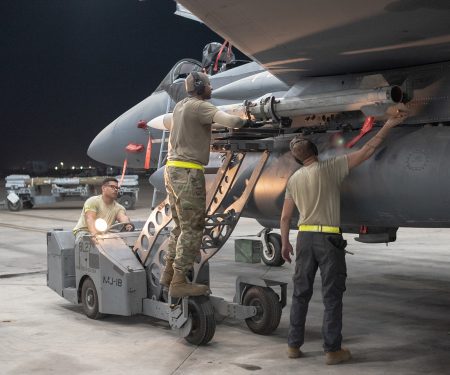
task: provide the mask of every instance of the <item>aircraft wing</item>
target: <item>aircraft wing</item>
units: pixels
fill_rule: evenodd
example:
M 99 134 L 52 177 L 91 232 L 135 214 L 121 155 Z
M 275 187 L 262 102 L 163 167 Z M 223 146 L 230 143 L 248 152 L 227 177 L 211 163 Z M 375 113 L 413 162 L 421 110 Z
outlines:
M 293 84 L 301 77 L 310 76 L 323 76 L 363 72 L 419 65 L 450 60 L 450 2 L 446 0 L 384 0 L 372 1 L 350 0 L 337 1 L 333 0 L 284 0 L 276 2 L 272 0 L 179 0 L 177 1 L 213 30 L 286 83 Z
M 195 16 L 184 7 L 181 5 L 177 3 L 176 8 L 175 14 L 179 16 L 187 18 L 201 23 L 203 22 Z

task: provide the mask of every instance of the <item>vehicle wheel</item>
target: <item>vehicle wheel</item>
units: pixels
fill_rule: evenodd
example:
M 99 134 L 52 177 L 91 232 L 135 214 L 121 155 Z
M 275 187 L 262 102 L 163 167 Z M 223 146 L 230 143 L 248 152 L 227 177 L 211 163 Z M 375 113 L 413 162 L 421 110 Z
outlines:
M 196 345 L 205 345 L 212 339 L 215 333 L 216 325 L 214 317 L 214 310 L 212 305 L 208 298 L 204 296 L 199 297 L 190 297 L 188 301 L 189 319 L 192 319 L 192 327 L 189 333 L 185 338 L 189 343 Z
M 7 201 L 7 205 L 9 210 L 15 212 L 20 211 L 23 207 L 23 203 L 21 199 L 20 199 L 15 203 L 13 203 L 8 200 Z
M 87 277 L 84 281 L 82 286 L 81 297 L 83 309 L 87 317 L 94 319 L 99 319 L 103 317 L 103 314 L 99 312 L 99 303 L 98 296 L 93 280 Z
M 278 296 L 272 289 L 267 287 L 265 288 L 256 286 L 252 286 L 246 292 L 243 299 L 243 305 L 251 306 L 255 306 L 257 310 L 257 314 L 254 316 L 246 319 L 246 323 L 251 331 L 258 334 L 265 335 L 272 333 L 278 326 L 281 318 L 282 310 Z
M 34 208 L 33 207 L 33 203 L 32 202 L 28 200 L 28 201 L 23 202 L 23 208 L 30 209 Z
M 262 259 L 265 264 L 269 266 L 274 266 L 278 267 L 286 263 L 282 257 L 281 248 L 282 248 L 281 241 L 281 236 L 276 233 L 270 233 L 267 237 L 267 242 L 266 246 L 264 246 L 262 254 Z
M 134 209 L 135 204 L 136 200 L 135 196 L 126 194 L 119 197 L 117 201 L 123 206 L 124 206 L 125 209 L 130 210 Z

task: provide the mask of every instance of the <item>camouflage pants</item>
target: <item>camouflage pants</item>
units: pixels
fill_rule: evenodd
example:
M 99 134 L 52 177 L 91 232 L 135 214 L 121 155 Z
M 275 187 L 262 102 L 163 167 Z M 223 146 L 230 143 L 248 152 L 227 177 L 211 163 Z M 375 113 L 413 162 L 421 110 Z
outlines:
M 165 260 L 174 259 L 174 268 L 181 270 L 185 273 L 189 271 L 193 266 L 195 258 L 199 253 L 202 240 L 205 218 L 206 202 L 205 179 L 203 171 L 198 169 L 183 168 L 166 166 L 165 171 L 165 185 L 169 198 L 174 226 L 170 235 L 168 249 L 168 253 Z

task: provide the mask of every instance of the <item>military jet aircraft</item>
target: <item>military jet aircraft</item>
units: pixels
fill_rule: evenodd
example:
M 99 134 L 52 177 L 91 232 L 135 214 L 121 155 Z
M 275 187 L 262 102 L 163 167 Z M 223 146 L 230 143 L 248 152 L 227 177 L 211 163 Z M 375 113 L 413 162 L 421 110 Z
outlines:
M 278 228 L 286 183 L 291 174 L 300 167 L 289 154 L 289 142 L 295 134 L 302 133 L 318 145 L 321 159 L 356 149 L 373 136 L 386 118 L 400 109 L 409 113 L 406 122 L 394 130 L 373 158 L 351 172 L 342 187 L 342 225 L 344 231 L 358 233 L 361 242 L 387 242 L 395 240 L 398 227 L 450 227 L 450 22 L 450 4 L 444 0 L 382 0 L 374 2 L 354 0 L 336 2 L 327 0 L 309 1 L 300 0 L 277 2 L 266 0 L 179 0 L 178 13 L 201 21 L 250 58 L 250 63 L 235 62 L 228 45 L 220 48 L 209 46 L 201 63 L 188 58 L 176 64 L 153 94 L 121 116 L 103 130 L 90 145 L 88 153 L 94 160 L 121 166 L 125 147 L 130 143 L 146 145 L 148 133 L 145 124 L 163 114 L 170 112 L 177 101 L 184 97 L 183 80 L 191 70 L 210 72 L 213 91 L 212 103 L 230 112 L 250 115 L 266 125 L 258 129 L 227 132 L 218 130 L 213 142 L 217 146 L 253 150 L 245 159 L 225 204 L 231 204 L 248 181 L 261 152 L 268 148 L 270 156 L 242 215 L 254 218 L 265 227 Z M 145 153 L 142 147 L 140 152 L 129 155 L 128 166 L 142 167 Z M 161 144 L 161 130 L 149 129 L 155 145 Z M 220 161 L 215 156 L 211 164 L 217 167 Z M 153 155 L 159 151 L 154 146 Z

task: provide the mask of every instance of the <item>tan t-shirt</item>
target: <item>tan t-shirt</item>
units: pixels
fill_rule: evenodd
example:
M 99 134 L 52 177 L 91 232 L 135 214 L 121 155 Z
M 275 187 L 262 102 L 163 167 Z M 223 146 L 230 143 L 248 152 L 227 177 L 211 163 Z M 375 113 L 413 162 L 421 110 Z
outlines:
M 345 155 L 315 163 L 301 168 L 292 175 L 289 179 L 287 185 L 285 199 L 293 199 L 300 213 L 300 218 L 298 224 L 317 225 L 340 226 L 340 187 L 342 182 L 349 172 L 347 157 Z
M 207 165 L 209 161 L 211 134 L 211 127 L 214 116 L 219 109 L 208 102 L 192 97 L 188 97 L 176 104 L 173 113 L 173 123 L 169 139 L 168 160 L 177 160 L 194 162 L 200 164 Z
M 102 198 L 102 195 L 99 195 L 88 198 L 84 204 L 80 217 L 77 224 L 73 230 L 74 235 L 75 234 L 80 231 L 88 231 L 88 229 L 85 217 L 85 213 L 88 211 L 92 211 L 96 213 L 97 217 L 103 219 L 108 223 L 108 227 L 115 223 L 117 215 L 122 211 L 125 215 L 125 208 L 121 205 L 115 201 L 110 205 L 106 205 Z

